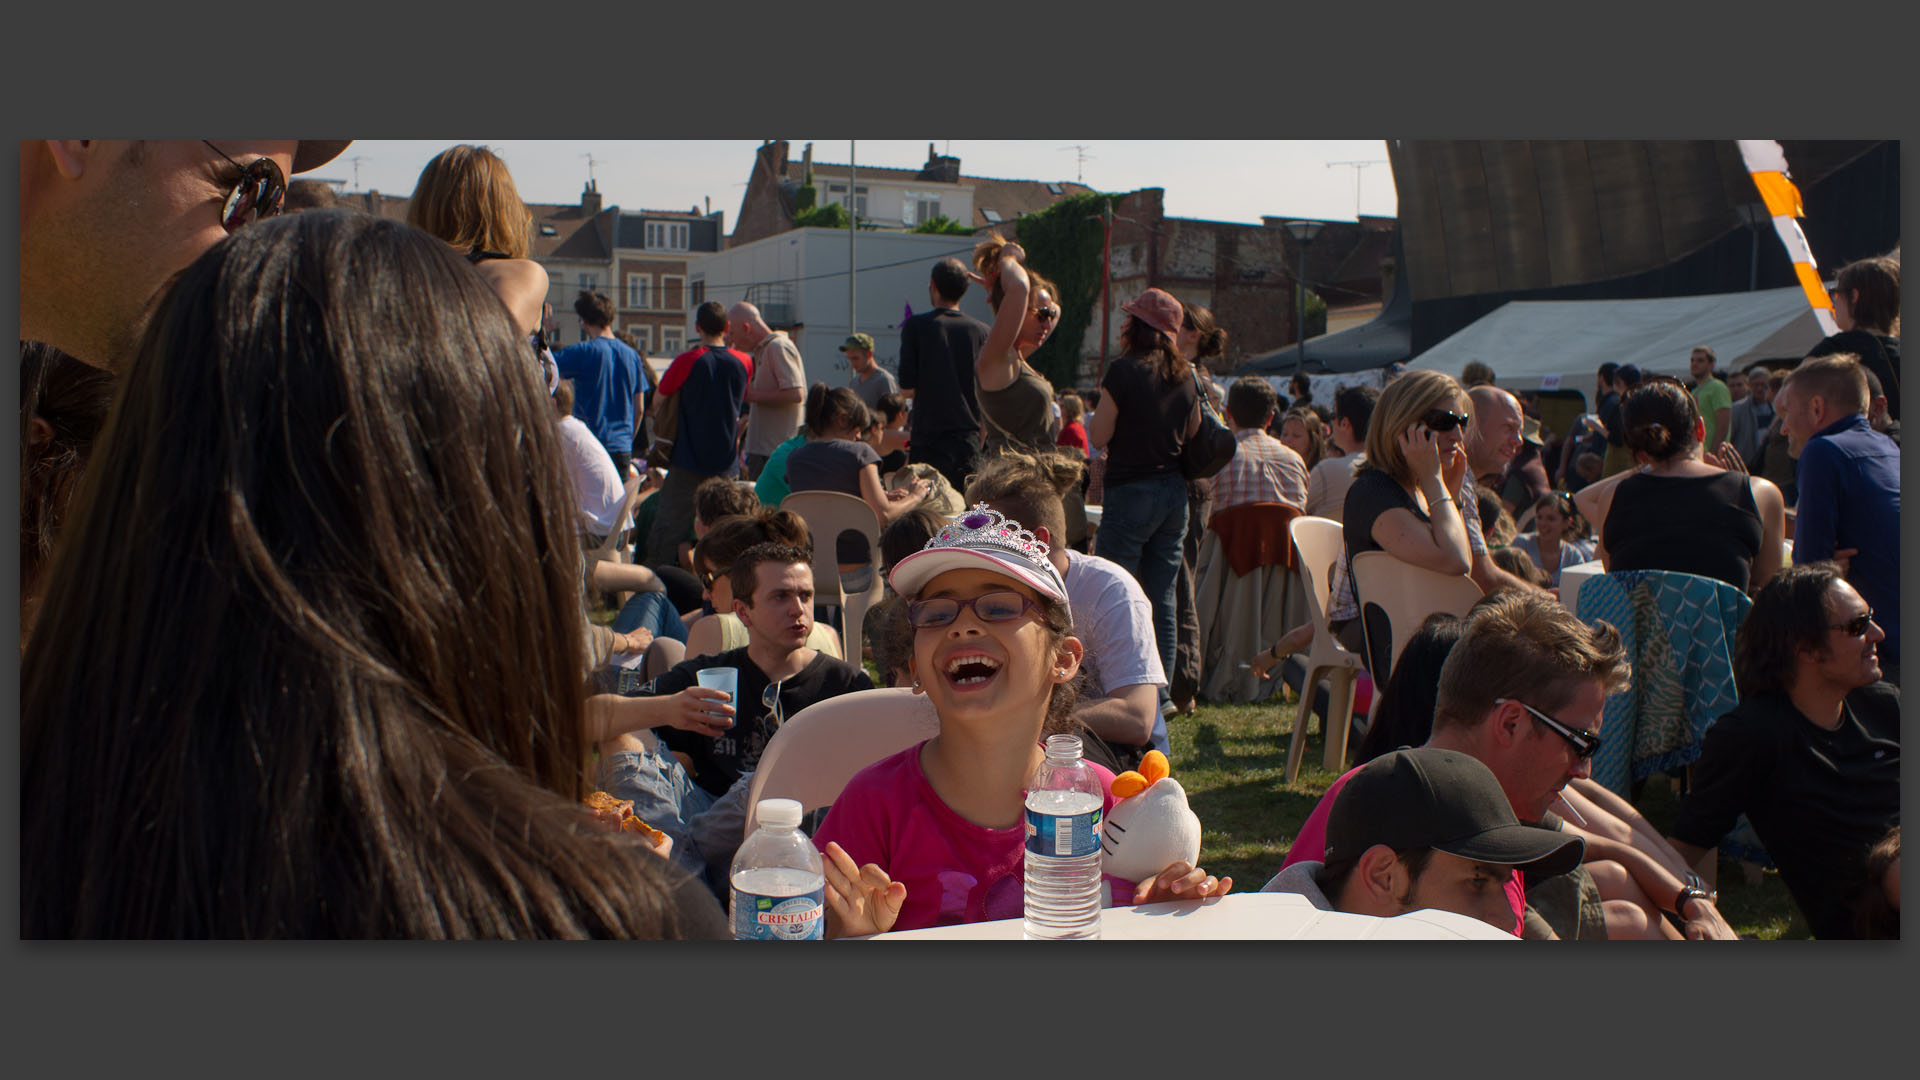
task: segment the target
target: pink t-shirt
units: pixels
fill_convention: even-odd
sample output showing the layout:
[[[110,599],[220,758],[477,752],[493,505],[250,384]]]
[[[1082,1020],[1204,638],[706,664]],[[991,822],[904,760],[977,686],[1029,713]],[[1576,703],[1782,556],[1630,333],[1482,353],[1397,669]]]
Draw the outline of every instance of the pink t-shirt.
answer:
[[[1334,801],[1349,779],[1364,766],[1356,766],[1334,782],[1310,814],[1290,849],[1281,869],[1302,861],[1324,862],[1327,821]],[[1521,937],[1525,904],[1524,875],[1516,871],[1506,884],[1505,890],[1516,919],[1514,934]]]
[[[1005,829],[987,829],[963,819],[940,799],[926,779],[919,759],[923,742],[867,767],[851,779],[814,835],[814,841],[823,852],[828,842],[837,842],[860,866],[873,862],[907,887],[907,895],[893,929],[903,930],[1022,917],[1023,909],[1024,824]],[[1098,763],[1089,763],[1102,782],[1104,815],[1116,801],[1109,790],[1114,776]],[[1130,903],[1134,883],[1108,878],[1116,903]]]

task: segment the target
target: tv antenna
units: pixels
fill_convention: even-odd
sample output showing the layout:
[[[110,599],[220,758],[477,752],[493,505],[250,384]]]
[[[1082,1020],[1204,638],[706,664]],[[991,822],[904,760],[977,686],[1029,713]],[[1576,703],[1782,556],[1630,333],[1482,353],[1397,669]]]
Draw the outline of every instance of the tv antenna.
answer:
[[[1367,167],[1376,164],[1386,164],[1386,160],[1377,160],[1332,162],[1327,163],[1326,167],[1344,166],[1353,168],[1356,186],[1355,191],[1356,221],[1360,215],[1361,191],[1361,182],[1363,170]]]
[[[1069,146],[1058,148],[1059,151],[1072,150],[1076,152],[1077,168],[1076,182],[1084,183],[1084,162],[1098,159],[1084,152],[1090,147],[1078,144]]]
[[[353,188],[354,191],[360,191],[359,172],[359,166],[361,162],[371,160],[371,159],[365,156],[357,155],[349,159],[354,169]]]
[[[590,184],[594,179],[593,169],[596,163],[605,163],[596,161],[590,151],[579,156],[586,158],[588,166]]]

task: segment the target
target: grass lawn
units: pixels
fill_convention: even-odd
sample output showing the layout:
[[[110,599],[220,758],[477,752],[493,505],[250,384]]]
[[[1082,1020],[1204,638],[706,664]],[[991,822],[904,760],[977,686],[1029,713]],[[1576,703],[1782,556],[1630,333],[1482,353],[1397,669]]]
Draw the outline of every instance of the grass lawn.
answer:
[[[1284,707],[1278,701],[1253,705],[1200,705],[1191,716],[1176,716],[1168,722],[1173,776],[1183,785],[1203,826],[1201,864],[1210,873],[1234,878],[1234,891],[1258,891],[1279,868],[1297,832],[1337,774],[1321,767],[1324,742],[1317,719],[1307,735],[1299,775],[1292,785],[1285,784],[1286,753],[1296,707],[1290,690]],[[1718,875],[1719,909],[1737,933],[1765,939],[1808,938],[1810,933],[1777,874],[1768,870],[1752,882],[1744,865],[1722,858]],[[1658,829],[1671,825],[1677,805],[1668,783],[1658,776],[1647,784],[1637,806]]]

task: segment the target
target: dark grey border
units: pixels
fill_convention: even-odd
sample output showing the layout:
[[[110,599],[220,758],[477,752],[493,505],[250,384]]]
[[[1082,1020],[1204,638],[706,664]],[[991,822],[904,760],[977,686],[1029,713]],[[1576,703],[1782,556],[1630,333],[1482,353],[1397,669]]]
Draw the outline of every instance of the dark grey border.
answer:
[[[1670,3],[1574,8],[1508,3],[1299,9],[1217,5],[1151,9],[944,8],[916,26],[898,9],[713,11],[704,26],[672,26],[649,10],[504,10],[465,22],[378,5],[166,14],[78,12],[62,27],[40,12],[13,15],[16,137],[85,131],[159,136],[288,129],[347,134],[758,136],[817,126],[844,101],[843,135],[1054,138],[1671,136],[1889,137],[1913,122],[1897,52],[1870,48],[1833,67],[1834,44],[1875,30],[1870,19],[1773,4],[1696,16]],[[1632,1069],[1729,1074],[1762,1063],[1768,1072],[1892,1054],[1897,946],[1744,946],[1716,952],[1608,948],[1219,945],[1104,947],[1065,960],[1013,946],[829,947],[812,959],[726,946],[40,944],[14,945],[3,969],[15,1061],[240,1064],[278,1072],[419,1068],[525,1075],[532,1070],[738,1073],[749,1062],[891,1070],[931,1064],[1013,1071],[1258,1064],[1290,1070],[1338,1061],[1364,1074],[1441,1061],[1577,1072]],[[1083,1037],[1047,1053],[1036,1029],[1070,1003],[1084,1009]],[[322,87],[304,78],[314,57],[351,57],[352,78]],[[17,799],[7,797],[0,832],[17,858]],[[637,122],[634,86],[671,105]],[[17,779],[17,741],[6,740],[7,777]]]

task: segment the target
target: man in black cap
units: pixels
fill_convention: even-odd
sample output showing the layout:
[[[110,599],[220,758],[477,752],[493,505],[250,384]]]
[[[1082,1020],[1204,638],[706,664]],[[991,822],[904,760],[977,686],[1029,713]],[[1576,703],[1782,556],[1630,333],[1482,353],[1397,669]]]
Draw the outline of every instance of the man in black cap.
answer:
[[[44,140],[21,142],[20,338],[48,343],[91,366],[119,370],[130,360],[157,293],[173,275],[236,228],[282,209],[288,176],[319,167],[342,153],[348,141],[217,139],[181,140]]]
[[[1410,748],[1383,755],[1354,774],[1337,797],[1328,818],[1325,862],[1297,862],[1272,879],[1263,891],[1301,893],[1320,909],[1388,918],[1420,909],[1437,909],[1477,918],[1505,931],[1514,919],[1504,888],[1516,870],[1541,877],[1565,873],[1580,863],[1584,842],[1571,834],[1520,824],[1498,779],[1486,765],[1463,753],[1433,748]]]

